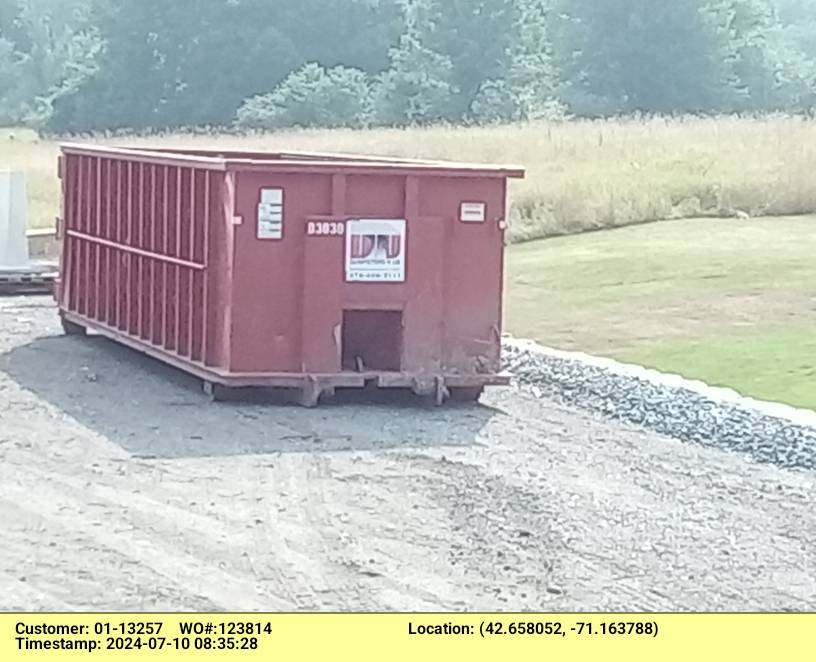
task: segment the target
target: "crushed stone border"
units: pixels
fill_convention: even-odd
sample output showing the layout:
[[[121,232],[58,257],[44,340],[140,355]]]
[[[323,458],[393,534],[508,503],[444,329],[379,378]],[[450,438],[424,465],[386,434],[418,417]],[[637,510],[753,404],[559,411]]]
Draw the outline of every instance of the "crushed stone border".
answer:
[[[801,409],[780,403],[755,399],[744,395],[732,389],[713,386],[698,380],[692,380],[676,374],[662,372],[635,364],[631,364],[579,352],[570,352],[546,347],[534,341],[505,336],[502,344],[516,349],[563,360],[579,362],[621,376],[642,379],[667,388],[687,390],[709,399],[719,404],[727,404],[754,411],[760,414],[789,421],[796,425],[816,428],[816,411]]]
[[[533,341],[504,337],[504,365],[515,385],[540,399],[576,408],[595,416],[616,420],[650,430],[681,441],[741,454],[757,462],[795,470],[816,470],[816,412],[746,397],[731,389],[716,387],[701,382],[643,367],[576,352],[568,352],[545,347]]]

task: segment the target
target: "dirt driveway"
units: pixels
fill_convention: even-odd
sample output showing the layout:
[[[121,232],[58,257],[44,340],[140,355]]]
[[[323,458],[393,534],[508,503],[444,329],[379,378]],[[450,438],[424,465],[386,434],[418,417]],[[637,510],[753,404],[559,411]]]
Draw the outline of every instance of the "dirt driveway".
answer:
[[[314,411],[250,403],[210,404],[194,380],[100,338],[63,338],[50,299],[0,299],[0,610],[741,610],[816,609],[816,473],[795,473],[752,463],[742,456],[697,447],[528,398],[512,389],[494,391],[480,406],[435,410],[402,403],[333,405]]]

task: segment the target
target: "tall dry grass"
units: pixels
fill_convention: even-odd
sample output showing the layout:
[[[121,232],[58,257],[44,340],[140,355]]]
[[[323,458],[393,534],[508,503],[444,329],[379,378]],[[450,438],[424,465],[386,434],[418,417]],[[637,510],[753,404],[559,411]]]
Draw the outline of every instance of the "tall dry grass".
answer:
[[[136,145],[154,144],[263,150],[292,149],[359,152],[384,155],[523,165],[528,169],[528,180],[512,185],[512,238],[517,241],[672,218],[705,216],[762,215],[789,215],[816,212],[816,121],[785,116],[761,118],[697,118],[591,121],[470,128],[420,128],[404,129],[291,131],[253,136],[222,134],[171,135],[92,139],[96,142]],[[25,133],[11,141],[0,133],[0,167],[22,168],[29,174],[33,225],[49,225],[57,209],[55,171],[56,143],[39,141]]]

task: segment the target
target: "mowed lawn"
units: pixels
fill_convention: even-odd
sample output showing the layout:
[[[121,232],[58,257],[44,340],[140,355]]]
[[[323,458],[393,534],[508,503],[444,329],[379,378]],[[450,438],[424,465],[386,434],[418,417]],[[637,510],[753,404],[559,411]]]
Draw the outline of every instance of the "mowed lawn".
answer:
[[[507,293],[507,326],[510,333],[561,349],[582,351],[642,365],[731,388],[752,397],[816,409],[816,216],[743,220],[704,219],[661,223],[541,241],[510,247]]]

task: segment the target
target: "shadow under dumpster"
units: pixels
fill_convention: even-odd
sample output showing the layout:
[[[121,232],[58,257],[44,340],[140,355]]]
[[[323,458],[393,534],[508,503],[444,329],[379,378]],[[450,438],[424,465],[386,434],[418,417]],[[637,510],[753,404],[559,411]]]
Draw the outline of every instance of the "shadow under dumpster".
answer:
[[[313,410],[290,406],[277,406],[259,391],[238,402],[214,403],[202,393],[200,381],[180,371],[99,336],[76,337],[44,336],[0,355],[0,371],[27,390],[138,458],[154,459],[310,452],[328,452],[474,446],[486,425],[502,413],[481,405],[431,408],[401,394],[380,394],[375,401],[361,401],[361,394],[344,397]]]

